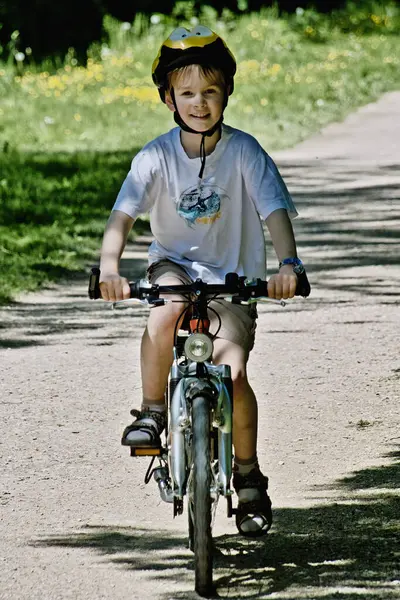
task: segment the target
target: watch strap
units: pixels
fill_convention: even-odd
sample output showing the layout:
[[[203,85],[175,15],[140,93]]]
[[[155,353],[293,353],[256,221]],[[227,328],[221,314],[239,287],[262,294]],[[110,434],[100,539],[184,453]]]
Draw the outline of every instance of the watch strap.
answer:
[[[284,265],[300,266],[304,265],[303,264],[300,258],[296,257],[288,257],[279,262],[279,268],[280,268]]]

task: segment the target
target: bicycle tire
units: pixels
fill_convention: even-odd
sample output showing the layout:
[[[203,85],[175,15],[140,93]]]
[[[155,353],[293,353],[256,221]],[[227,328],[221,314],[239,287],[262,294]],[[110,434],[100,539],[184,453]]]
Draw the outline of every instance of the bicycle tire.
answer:
[[[195,590],[200,596],[208,597],[212,591],[213,548],[211,526],[211,500],[210,489],[211,485],[210,448],[210,417],[209,408],[210,402],[208,398],[200,396],[193,399],[192,410],[192,428],[193,438],[192,442],[193,476],[192,518],[189,511],[189,537],[192,537],[195,568]]]

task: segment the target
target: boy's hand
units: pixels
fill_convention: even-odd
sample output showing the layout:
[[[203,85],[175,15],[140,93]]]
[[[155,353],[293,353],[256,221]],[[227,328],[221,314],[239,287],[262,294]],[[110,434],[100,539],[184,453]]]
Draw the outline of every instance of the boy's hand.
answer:
[[[102,297],[104,300],[112,302],[130,298],[130,289],[128,280],[117,273],[105,273],[101,272],[99,285]]]
[[[293,298],[295,294],[298,280],[297,275],[293,271],[292,265],[283,265],[280,269],[278,274],[275,274],[271,276],[268,282],[268,296],[277,300],[284,299]]]

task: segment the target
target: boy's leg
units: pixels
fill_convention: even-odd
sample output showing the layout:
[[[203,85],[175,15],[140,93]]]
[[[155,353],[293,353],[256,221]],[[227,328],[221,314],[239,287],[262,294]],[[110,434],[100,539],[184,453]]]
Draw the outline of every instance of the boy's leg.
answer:
[[[173,335],[177,320],[183,309],[184,305],[179,302],[165,305],[151,310],[145,330],[142,337],[141,348],[141,370],[143,397],[141,411],[134,410],[130,413],[136,416],[136,420],[123,431],[122,444],[137,447],[158,446],[160,442],[160,435],[165,427],[166,421],[165,391],[168,379],[169,370],[173,359]],[[156,282],[161,285],[181,285],[182,280],[170,274],[158,277]],[[169,299],[179,300],[182,298],[169,296]]]
[[[235,459],[242,463],[250,461],[252,459],[256,460],[257,448],[257,437],[258,415],[257,402],[253,391],[247,379],[246,365],[248,360],[248,352],[239,345],[229,341],[218,338],[214,342],[214,349],[213,360],[215,364],[227,364],[231,366],[233,385],[234,404],[233,419],[233,440],[235,451]]]
[[[272,521],[271,502],[267,492],[268,480],[260,471],[257,458],[257,435],[258,417],[257,402],[253,391],[247,379],[246,367],[249,355],[249,351],[236,343],[222,339],[216,339],[214,343],[214,352],[213,359],[216,364],[230,364],[232,373],[234,402],[233,419],[233,439],[235,458],[233,484],[238,495],[239,501],[236,523],[239,530],[242,534],[249,536],[257,536],[266,533],[270,528]]]

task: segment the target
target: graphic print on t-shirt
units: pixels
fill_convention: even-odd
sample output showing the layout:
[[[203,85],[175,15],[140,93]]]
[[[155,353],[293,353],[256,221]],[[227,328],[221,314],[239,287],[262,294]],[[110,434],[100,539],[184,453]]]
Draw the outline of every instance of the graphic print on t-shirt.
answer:
[[[187,223],[190,226],[194,224],[211,224],[221,217],[221,197],[227,195],[225,191],[215,185],[207,184],[203,184],[199,187],[193,186],[185,190],[181,195],[177,205],[177,212]]]

